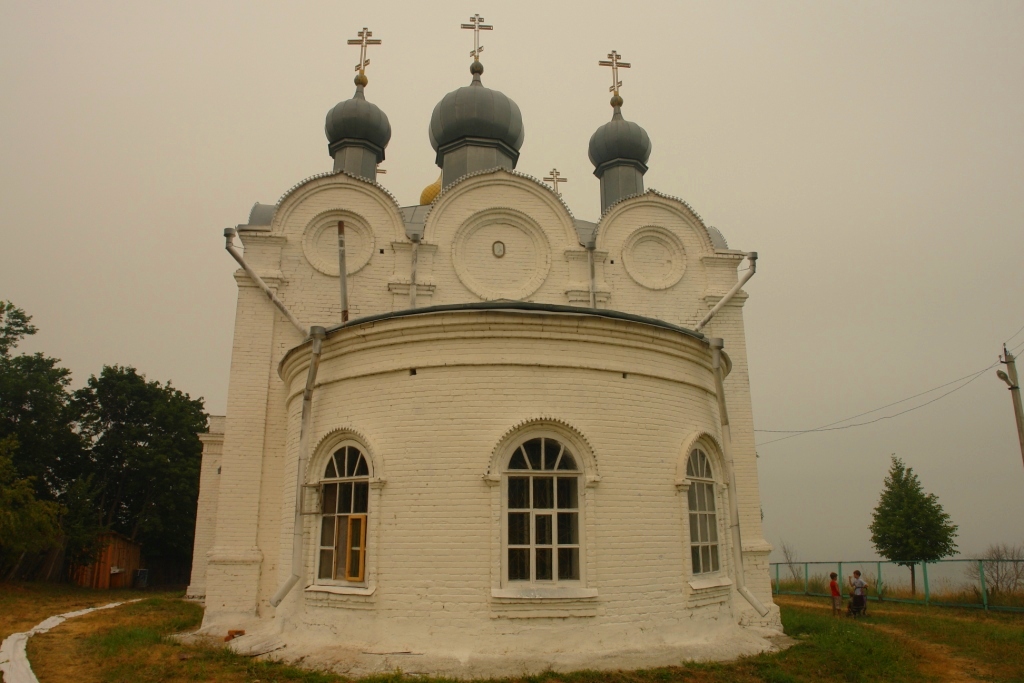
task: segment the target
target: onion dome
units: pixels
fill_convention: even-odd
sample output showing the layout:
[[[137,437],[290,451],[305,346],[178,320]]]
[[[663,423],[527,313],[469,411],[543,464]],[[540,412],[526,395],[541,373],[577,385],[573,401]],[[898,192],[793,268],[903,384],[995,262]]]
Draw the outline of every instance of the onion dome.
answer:
[[[605,166],[619,160],[637,163],[646,171],[646,165],[652,150],[652,144],[646,131],[636,123],[625,120],[621,113],[621,98],[616,96],[612,101],[614,111],[611,121],[599,127],[591,137],[589,145],[589,157],[595,168],[595,174],[599,175]]]
[[[442,176],[440,173],[437,180],[423,189],[420,196],[420,205],[426,205],[432,203],[442,189]]]
[[[437,153],[436,164],[444,168],[444,154],[468,142],[475,145],[497,147],[501,153],[509,159],[514,169],[524,138],[524,130],[521,112],[515,102],[501,92],[484,87],[480,77],[483,72],[483,65],[478,61],[474,61],[470,69],[473,76],[471,84],[448,93],[434,108],[430,121],[429,134],[431,145]]]
[[[364,87],[367,82],[365,75],[359,74],[355,78],[356,90],[352,98],[338,103],[327,113],[325,128],[330,154],[335,157],[340,150],[349,145],[366,148],[375,153],[377,164],[385,159],[384,151],[391,138],[391,127],[387,116],[379,107],[367,101],[364,96]]]

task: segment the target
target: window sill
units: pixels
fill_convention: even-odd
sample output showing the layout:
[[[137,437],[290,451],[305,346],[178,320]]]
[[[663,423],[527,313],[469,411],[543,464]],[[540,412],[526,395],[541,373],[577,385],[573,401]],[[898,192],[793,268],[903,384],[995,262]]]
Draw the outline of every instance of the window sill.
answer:
[[[338,595],[348,595],[369,596],[374,594],[376,586],[370,586],[366,587],[358,586],[339,586],[318,584],[314,584],[305,588],[305,592],[310,593],[326,593]]]
[[[717,576],[715,577],[709,577],[690,580],[688,583],[690,588],[694,591],[702,591],[725,587],[733,585],[733,581],[726,576]]]
[[[491,597],[498,600],[521,601],[567,600],[577,601],[582,600],[596,600],[598,596],[598,589],[578,587],[556,587],[518,586],[491,590]]]
[[[603,608],[598,600],[598,590],[591,588],[565,586],[559,587],[514,586],[491,590],[491,618],[517,619],[550,618],[592,617],[603,613]]]

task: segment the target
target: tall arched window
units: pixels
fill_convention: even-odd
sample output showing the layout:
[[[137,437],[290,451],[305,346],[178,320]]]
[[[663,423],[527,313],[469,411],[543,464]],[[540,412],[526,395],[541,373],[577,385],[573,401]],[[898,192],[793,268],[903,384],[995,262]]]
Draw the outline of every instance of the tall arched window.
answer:
[[[321,483],[321,519],[317,579],[362,582],[365,576],[366,540],[370,473],[365,455],[356,446],[346,445],[337,449],[328,460]]]
[[[506,560],[506,577],[509,582],[556,583],[560,581],[578,581],[580,577],[580,517],[579,492],[580,470],[576,459],[565,445],[552,438],[542,437],[528,440],[516,447],[506,467],[504,492],[506,521],[504,532],[507,549]]]
[[[718,535],[714,478],[708,455],[698,447],[690,453],[687,464],[687,477],[690,481],[688,496],[692,569],[693,574],[699,574],[719,571]]]

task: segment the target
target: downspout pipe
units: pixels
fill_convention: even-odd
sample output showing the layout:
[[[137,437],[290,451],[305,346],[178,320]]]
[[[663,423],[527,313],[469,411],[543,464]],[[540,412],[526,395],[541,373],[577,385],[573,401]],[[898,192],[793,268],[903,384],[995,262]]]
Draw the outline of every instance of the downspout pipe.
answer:
[[[349,316],[347,282],[347,274],[346,251],[344,221],[338,221],[338,243],[339,265],[340,294],[341,304],[341,322],[344,323],[348,321]]]
[[[412,238],[411,253],[411,269],[410,273],[409,306],[411,310],[417,308],[417,280],[418,252],[421,239],[418,234],[413,234]]]
[[[312,339],[311,355],[305,388],[303,392],[301,415],[298,459],[296,473],[296,486],[291,569],[291,574],[279,588],[270,601],[271,606],[277,607],[300,579],[303,562],[303,529],[302,510],[303,484],[309,456],[309,443],[312,424],[312,398],[322,350],[322,344],[327,335],[324,327],[313,326],[310,332]]]
[[[757,252],[750,252],[745,255],[749,263],[749,267],[746,273],[728,293],[723,297],[719,301],[699,323],[695,328],[695,331],[700,332],[710,321],[739,291],[756,273],[756,263],[758,256]]]
[[[730,528],[733,551],[734,580],[740,595],[763,617],[770,611],[745,587],[743,556],[739,514],[738,494],[736,482],[734,462],[732,453],[731,432],[725,398],[721,354],[724,344],[722,338],[709,338],[712,355],[712,364],[723,437],[724,458],[729,482]]]
[[[588,255],[589,275],[589,299],[591,308],[596,308],[596,272],[595,259],[596,239],[592,238],[586,245]]]
[[[257,273],[248,265],[243,256],[234,245],[233,240],[237,233],[234,227],[224,229],[225,247],[228,252],[242,268],[253,282],[266,294],[271,301],[285,316],[305,339],[309,333],[306,327],[302,325]]]

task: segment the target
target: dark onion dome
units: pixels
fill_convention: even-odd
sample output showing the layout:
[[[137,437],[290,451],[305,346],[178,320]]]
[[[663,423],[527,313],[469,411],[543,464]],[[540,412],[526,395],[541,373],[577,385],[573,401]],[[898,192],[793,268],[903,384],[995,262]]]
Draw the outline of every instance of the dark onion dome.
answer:
[[[367,146],[377,153],[378,163],[384,159],[384,150],[391,139],[391,127],[387,116],[379,107],[365,100],[364,94],[365,76],[359,75],[356,79],[357,88],[353,97],[337,104],[327,113],[325,130],[329,143],[329,151],[332,156],[345,144]]]
[[[589,145],[589,157],[596,169],[616,160],[624,160],[628,162],[637,162],[645,167],[652,151],[652,144],[646,131],[636,123],[624,119],[621,113],[621,98],[619,98],[619,105],[614,107],[614,112],[611,121],[599,127],[591,137]]]
[[[472,83],[449,93],[435,106],[430,120],[429,133],[431,145],[438,153],[437,164],[441,165],[443,148],[465,138],[473,138],[494,140],[509,148],[510,157],[516,158],[524,140],[524,130],[521,112],[517,104],[503,93],[483,86],[480,77],[484,67],[478,61],[471,65]]]

